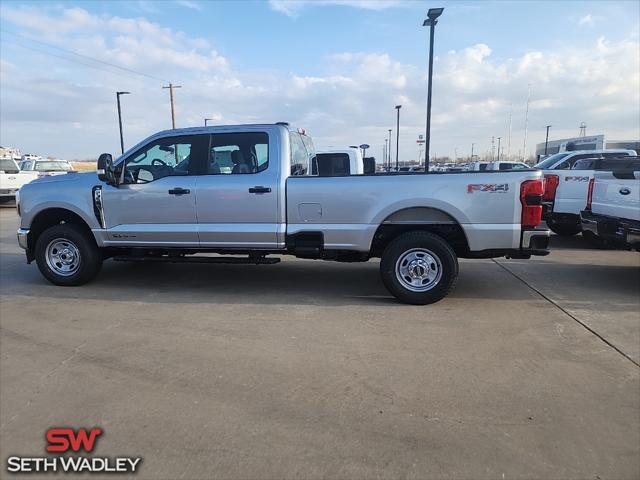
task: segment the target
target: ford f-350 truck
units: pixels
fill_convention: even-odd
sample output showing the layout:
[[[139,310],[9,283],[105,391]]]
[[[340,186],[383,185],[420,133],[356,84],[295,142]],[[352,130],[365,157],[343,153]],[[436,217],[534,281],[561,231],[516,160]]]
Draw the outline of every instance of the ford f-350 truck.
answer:
[[[17,201],[21,222],[17,241],[26,250],[27,262],[35,260],[43,276],[56,285],[81,285],[96,276],[104,259],[139,261],[261,263],[276,263],[280,259],[268,256],[287,254],[305,258],[345,261],[365,261],[379,256],[382,280],[392,294],[406,303],[427,304],[443,298],[454,286],[458,273],[458,258],[486,258],[506,256],[520,258],[547,254],[549,230],[540,228],[543,172],[531,170],[468,173],[355,175],[331,177],[312,175],[315,153],[310,136],[283,124],[223,126],[169,130],[151,136],[114,161],[109,154],[100,155],[97,173],[77,173],[40,179],[22,188]]]

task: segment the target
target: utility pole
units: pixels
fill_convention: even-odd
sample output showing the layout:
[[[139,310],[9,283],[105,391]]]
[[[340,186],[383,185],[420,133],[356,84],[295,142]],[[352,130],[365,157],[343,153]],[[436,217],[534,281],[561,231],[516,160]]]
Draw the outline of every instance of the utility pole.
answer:
[[[527,136],[528,120],[529,106],[530,102],[531,90],[531,85],[529,82],[528,87],[528,95],[527,99],[525,117],[524,134],[524,138],[522,156],[522,161],[525,161],[526,151]]]
[[[430,136],[431,130],[431,113],[432,91],[433,65],[433,56],[434,42],[435,26],[437,23],[437,19],[443,12],[444,8],[432,8],[428,10],[427,16],[428,18],[423,22],[423,26],[429,26],[430,28],[429,55],[427,95],[426,129],[425,144],[425,173],[429,173],[429,160],[431,144],[431,140]]]
[[[391,135],[392,129],[388,129],[389,140],[389,144],[387,152],[388,157],[387,166],[387,171],[390,171],[391,169]]]
[[[546,136],[544,153],[545,157],[547,154],[548,147],[549,131],[551,125],[547,125],[546,128]]]
[[[495,161],[495,138],[496,137],[492,136],[491,143],[491,160],[494,161]]]
[[[174,98],[173,89],[180,88],[182,87],[179,85],[174,85],[170,82],[168,86],[164,86],[161,88],[165,89],[169,89],[170,96],[171,110],[172,124],[172,128],[174,129],[176,128],[175,113],[175,105]]]
[[[396,172],[399,171],[399,127],[400,113],[401,105],[396,105],[395,107],[397,111],[397,118],[396,139]]]
[[[121,146],[121,154],[125,153],[124,152],[123,131],[122,122],[121,111],[120,96],[123,95],[130,94],[130,92],[126,92],[118,91],[120,92],[116,92],[117,100],[118,117],[119,123],[120,142]]]
[[[498,151],[497,160],[499,163],[500,159],[500,152],[501,138],[503,137],[497,137],[498,143]]]
[[[475,143],[472,143],[471,146],[471,151],[470,162],[473,162],[474,153],[474,149]]]
[[[383,148],[383,157],[382,155],[383,163],[383,167],[386,165],[387,161],[388,143],[388,139],[385,138],[385,142]]]
[[[507,153],[507,160],[511,160],[511,156],[510,149],[511,145],[512,127],[512,103],[510,104],[509,119],[509,132],[508,136]]]

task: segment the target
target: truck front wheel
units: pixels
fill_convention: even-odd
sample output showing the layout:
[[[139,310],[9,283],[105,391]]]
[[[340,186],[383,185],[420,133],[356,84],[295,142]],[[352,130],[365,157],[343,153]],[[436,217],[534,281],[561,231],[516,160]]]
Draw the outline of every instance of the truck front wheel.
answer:
[[[93,238],[77,225],[64,223],[50,227],[40,234],[36,242],[35,251],[35,258],[39,269],[43,276],[53,284],[63,286],[77,286],[88,282],[98,274],[102,264],[102,255]]]
[[[408,304],[422,305],[434,303],[445,297],[454,288],[458,274],[458,263],[456,255],[447,242],[437,235],[428,232],[418,231],[411,231],[403,234],[391,241],[384,251],[380,265],[381,276],[386,288],[398,299]]]

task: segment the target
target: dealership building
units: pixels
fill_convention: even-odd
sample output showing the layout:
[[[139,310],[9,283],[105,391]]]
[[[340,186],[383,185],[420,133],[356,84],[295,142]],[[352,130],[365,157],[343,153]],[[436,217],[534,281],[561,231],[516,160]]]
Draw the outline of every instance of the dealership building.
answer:
[[[594,135],[592,136],[584,136],[555,140],[550,140],[546,146],[546,155],[549,155],[564,151],[586,150],[607,149],[630,149],[640,153],[640,140],[605,140],[605,135]],[[545,156],[545,142],[536,144],[536,157],[540,158]]]

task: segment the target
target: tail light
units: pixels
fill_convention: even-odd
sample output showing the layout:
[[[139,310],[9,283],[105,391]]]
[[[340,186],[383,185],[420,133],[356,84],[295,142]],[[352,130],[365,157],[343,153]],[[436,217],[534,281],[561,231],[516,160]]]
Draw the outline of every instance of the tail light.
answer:
[[[589,181],[588,188],[587,203],[585,209],[591,211],[592,209],[592,199],[593,195],[594,183],[595,179],[591,178]]]
[[[559,184],[559,175],[545,175],[544,178],[545,180],[544,191],[542,199],[544,201],[554,201],[555,199],[557,188]]]
[[[522,205],[521,226],[524,228],[533,228],[539,225],[542,219],[542,198],[545,190],[544,185],[544,181],[541,179],[524,181],[521,185],[520,194],[520,200]]]

